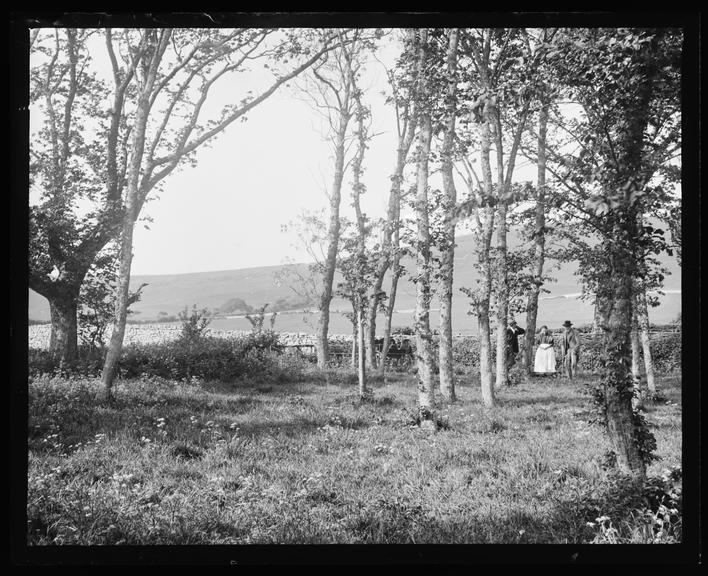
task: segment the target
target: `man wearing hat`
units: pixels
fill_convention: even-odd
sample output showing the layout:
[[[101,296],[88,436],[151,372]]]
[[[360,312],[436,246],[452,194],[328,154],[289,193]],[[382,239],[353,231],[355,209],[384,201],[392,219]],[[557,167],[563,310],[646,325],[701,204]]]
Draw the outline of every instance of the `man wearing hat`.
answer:
[[[566,320],[563,324],[564,333],[561,342],[561,351],[566,374],[571,380],[577,371],[577,367],[580,343],[578,334],[570,321]]]
[[[507,356],[507,375],[511,368],[515,363],[519,351],[518,336],[525,334],[525,330],[517,325],[515,320],[513,318],[509,320],[507,328],[506,338]]]

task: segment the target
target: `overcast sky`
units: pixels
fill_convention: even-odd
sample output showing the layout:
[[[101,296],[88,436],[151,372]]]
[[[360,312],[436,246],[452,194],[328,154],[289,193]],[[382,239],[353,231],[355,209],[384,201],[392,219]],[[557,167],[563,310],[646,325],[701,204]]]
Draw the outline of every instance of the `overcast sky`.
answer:
[[[186,166],[167,177],[160,198],[146,204],[141,216],[149,216],[153,222],[138,224],[135,231],[132,275],[200,272],[282,264],[288,261],[308,261],[307,254],[298,246],[294,233],[283,233],[282,227],[303,212],[321,209],[328,205],[326,192],[331,185],[333,160],[321,119],[297,94],[295,87],[282,88],[247,115],[248,121],[233,123],[206,148],[199,149],[196,167]],[[372,218],[384,216],[397,146],[394,109],[386,104],[382,92],[388,92],[386,73],[382,64],[373,59],[366,68],[363,84],[368,87],[365,100],[372,108],[372,132],[377,133],[366,154],[364,181],[367,191],[362,201],[363,210]],[[239,75],[224,83],[211,105],[212,114],[236,94],[252,88],[256,94],[267,76],[255,74]],[[396,40],[382,41],[377,58],[392,67],[398,51]],[[350,200],[351,173],[345,175],[341,211],[342,216],[353,216]],[[535,178],[535,168],[520,157],[514,180],[531,180]],[[100,63],[102,47],[98,44],[93,58]],[[35,112],[31,120],[35,129],[39,118]],[[433,174],[431,185],[438,186],[438,176]]]

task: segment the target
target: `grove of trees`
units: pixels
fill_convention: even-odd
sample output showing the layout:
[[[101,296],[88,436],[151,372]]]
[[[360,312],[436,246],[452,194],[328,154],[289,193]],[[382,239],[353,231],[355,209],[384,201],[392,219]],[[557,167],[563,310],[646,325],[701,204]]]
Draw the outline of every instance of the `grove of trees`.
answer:
[[[130,304],[140,297],[130,289],[134,229],[146,204],[166,192],[168,177],[195,162],[197,153],[278,90],[291,89],[323,118],[333,160],[325,215],[300,222],[305,237],[321,244],[320,259],[298,286],[304,302],[317,303],[317,367],[328,370],[330,305],[335,294],[351,301],[360,396],[368,398],[367,371],[386,367],[376,354],[377,314],[385,313],[383,360],[390,345],[397,283],[405,272],[417,287],[414,321],[419,422],[426,429],[437,428],[436,387],[445,402],[456,402],[456,376],[452,360],[453,298],[466,298],[478,325],[479,383],[484,405],[495,407],[495,388],[510,384],[506,324],[513,313],[526,313],[523,369],[530,372],[539,298],[553,258],[577,262],[585,297],[594,303],[603,340],[603,369],[592,384],[599,415],[605,425],[621,470],[642,479],[656,445],[641,412],[638,360],[642,346],[649,392],[655,394],[648,313],[665,274],[656,256],[665,251],[680,253],[681,31],[667,28],[595,28],[235,29],[99,29],[41,28],[31,34],[31,102],[41,114],[41,125],[31,146],[30,287],[50,300],[52,328],[51,350],[67,364],[78,356],[78,320],[109,304],[112,327],[102,378],[105,399],[111,400]],[[395,64],[386,69],[388,108],[397,128],[390,182],[376,182],[389,191],[385,217],[375,220],[363,210],[368,146],[374,135],[369,91],[362,79],[367,69],[383,66],[375,56],[383,44],[397,48]],[[206,104],[226,79],[253,68],[273,73],[264,89],[225,104],[216,116],[205,115]],[[475,242],[476,284],[454,293],[455,235],[461,221],[470,226]],[[506,243],[509,226],[524,228],[526,249],[514,252]],[[518,182],[516,167],[522,157],[537,166],[535,182]],[[437,339],[430,321],[431,301],[441,302]],[[349,223],[340,208],[347,191],[356,217]],[[252,309],[236,298],[224,305],[224,312]],[[410,255],[415,266],[404,272],[402,258]],[[563,249],[550,249],[550,237],[562,240]],[[96,277],[108,279],[99,290]]]

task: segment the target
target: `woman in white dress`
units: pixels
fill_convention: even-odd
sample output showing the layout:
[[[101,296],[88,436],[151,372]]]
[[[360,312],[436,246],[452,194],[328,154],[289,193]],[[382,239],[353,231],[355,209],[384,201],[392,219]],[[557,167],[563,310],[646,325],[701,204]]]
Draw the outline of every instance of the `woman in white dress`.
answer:
[[[538,346],[535,356],[534,367],[534,372],[541,375],[555,375],[556,371],[556,358],[554,348],[554,342],[552,334],[548,330],[547,326],[542,326],[537,338]]]

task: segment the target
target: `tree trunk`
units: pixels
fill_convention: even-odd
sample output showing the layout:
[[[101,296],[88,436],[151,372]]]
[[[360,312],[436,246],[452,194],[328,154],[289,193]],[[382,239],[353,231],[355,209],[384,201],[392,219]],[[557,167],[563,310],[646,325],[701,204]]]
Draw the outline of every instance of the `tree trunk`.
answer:
[[[54,357],[65,363],[70,363],[76,361],[78,357],[77,323],[78,291],[75,297],[69,294],[49,298],[51,321],[50,351]]]
[[[646,374],[646,384],[650,395],[654,396],[656,392],[655,378],[650,338],[650,330],[646,295],[643,291],[636,295],[637,301],[637,318],[640,331],[645,370]]]
[[[501,201],[498,206],[497,239],[497,245],[496,249],[497,255],[496,263],[497,269],[497,291],[496,295],[497,303],[497,341],[496,364],[496,386],[509,385],[509,379],[507,361],[507,342],[508,294],[506,225],[507,206],[505,201]]]
[[[605,399],[605,412],[609,435],[620,470],[637,478],[643,478],[646,472],[645,464],[641,457],[634,433],[635,425],[633,417],[632,400],[634,388],[634,381],[628,360],[631,356],[632,302],[633,293],[634,257],[631,250],[618,244],[614,239],[625,237],[632,238],[635,220],[626,218],[615,225],[613,239],[605,241],[606,253],[609,260],[609,268],[603,284],[599,286],[597,296],[604,334],[603,341],[605,366],[602,385]]]
[[[365,399],[367,394],[366,369],[366,354],[364,340],[364,316],[362,306],[359,306],[357,321],[358,331],[357,329],[358,336],[357,341],[359,358],[358,359],[358,371],[359,393],[361,399]]]
[[[443,233],[444,247],[441,255],[440,272],[441,279],[439,287],[440,311],[439,373],[441,395],[450,402],[456,401],[452,348],[453,344],[452,333],[452,309],[455,242],[455,209],[457,201],[457,195],[453,177],[453,147],[455,138],[456,110],[456,80],[458,29],[450,29],[446,61],[448,78],[447,83],[445,122],[443,141],[441,151],[442,164],[441,168],[444,194],[444,216]]]
[[[139,195],[139,183],[145,144],[147,122],[150,109],[150,96],[155,79],[156,67],[160,61],[156,59],[150,64],[150,69],[145,71],[145,83],[140,87],[132,134],[130,163],[128,168],[124,215],[121,237],[119,266],[116,293],[113,329],[102,372],[103,399],[109,402],[113,397],[113,386],[122,349],[127,317],[127,310],[130,303],[130,295],[129,288],[131,272],[134,225],[139,213],[140,200]]]
[[[633,313],[632,323],[632,327],[630,335],[632,358],[632,375],[638,383],[641,379],[640,360],[640,344],[636,314],[637,313]]]
[[[381,353],[381,362],[379,366],[379,371],[382,376],[385,372],[386,360],[388,351],[390,347],[391,338],[392,318],[394,311],[395,301],[398,281],[400,276],[399,263],[399,256],[394,256],[394,263],[392,267],[393,271],[391,278],[391,287],[386,312],[386,322],[384,328],[382,352]]]
[[[379,259],[371,292],[367,313],[366,342],[369,364],[373,370],[377,368],[376,361],[375,347],[377,316],[381,291],[386,273],[390,267],[390,255],[394,230],[399,226],[397,215],[400,208],[400,190],[406,158],[410,144],[406,147],[399,146],[396,169],[392,179],[392,184],[389,194],[389,199],[387,213],[387,219],[383,235],[381,255]],[[393,296],[389,293],[389,299]]]
[[[533,256],[536,260],[535,275],[534,282],[527,299],[526,314],[526,328],[524,352],[524,365],[528,375],[533,371],[534,358],[533,351],[537,326],[538,304],[541,287],[543,283],[543,275],[545,260],[545,192],[546,160],[546,144],[548,109],[548,103],[544,101],[541,108],[539,118],[539,129],[537,151],[537,191],[535,219]]]
[[[477,304],[477,312],[479,339],[480,384],[484,406],[490,407],[495,404],[493,375],[492,370],[489,301],[487,300]]]
[[[631,370],[634,383],[635,393],[632,402],[633,408],[639,408],[641,405],[641,381],[640,358],[640,346],[636,310],[633,305],[632,318],[632,325],[630,335],[631,352],[632,356],[631,363]]]
[[[335,144],[335,170],[333,184],[330,196],[330,219],[328,229],[327,249],[322,282],[322,290],[318,307],[319,314],[316,337],[317,357],[318,368],[325,369],[329,361],[329,346],[328,337],[330,306],[333,294],[333,283],[336,266],[338,248],[339,244],[340,226],[339,210],[341,199],[341,190],[344,173],[345,137],[349,116],[342,114]]]
[[[490,303],[492,288],[492,274],[490,258],[491,245],[494,228],[495,211],[493,204],[493,187],[490,161],[491,131],[490,125],[491,121],[488,106],[485,102],[483,113],[484,121],[481,125],[480,144],[480,161],[482,168],[484,195],[484,218],[482,229],[478,234],[477,251],[478,267],[480,275],[479,285],[480,290],[477,296],[476,307],[478,321],[479,337],[480,384],[484,404],[489,407],[494,406],[494,383],[491,354],[490,311]]]
[[[422,428],[435,429],[435,408],[433,370],[432,335],[430,328],[429,313],[431,294],[430,269],[431,259],[431,243],[428,212],[428,166],[432,134],[430,113],[427,102],[422,107],[417,164],[416,216],[417,230],[416,263],[417,263],[415,324],[418,392],[418,410]],[[419,93],[427,100],[427,92],[425,84],[423,66],[426,60],[427,30],[420,30],[419,80],[422,88]]]

